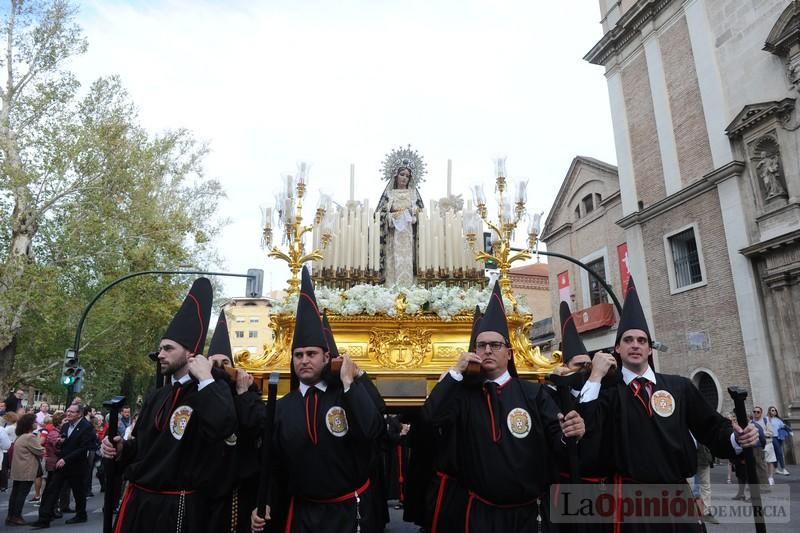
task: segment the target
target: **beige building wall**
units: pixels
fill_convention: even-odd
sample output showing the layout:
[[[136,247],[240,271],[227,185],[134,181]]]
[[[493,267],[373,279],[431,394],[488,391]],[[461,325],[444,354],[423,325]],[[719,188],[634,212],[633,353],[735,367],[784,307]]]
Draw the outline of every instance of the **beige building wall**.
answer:
[[[657,358],[661,370],[692,376],[706,375],[713,379],[724,410],[730,405],[725,390],[730,384],[750,387],[752,399],[762,404],[776,403],[790,419],[800,420],[800,306],[800,247],[796,244],[800,229],[800,115],[795,107],[800,91],[800,4],[787,0],[599,0],[604,36],[584,58],[606,69],[620,169],[620,189],[626,212],[618,220],[635,255],[630,259],[646,309],[657,337],[671,349]],[[692,228],[699,248],[703,282],[676,291],[670,236],[684,228]]]
[[[603,259],[607,281],[621,300],[621,282],[617,247],[625,241],[624,231],[615,223],[623,216],[616,167],[592,158],[576,157],[566,175],[543,228],[542,239],[548,250],[570,256],[585,263]],[[560,321],[559,317],[560,295],[558,277],[563,271],[569,274],[570,298],[569,303],[573,312],[591,307],[588,274],[580,267],[568,261],[554,257],[549,257],[550,271],[550,298],[556,336],[560,340]],[[589,350],[607,347],[614,342],[615,327],[597,329],[581,334]],[[582,201],[586,196],[600,194],[601,200],[589,214],[584,211]],[[615,324],[619,316],[615,313]]]
[[[245,350],[251,353],[260,353],[271,347],[274,341],[273,331],[269,327],[270,312],[271,308],[270,300],[266,298],[233,298],[223,308],[227,318],[232,351],[235,356]]]

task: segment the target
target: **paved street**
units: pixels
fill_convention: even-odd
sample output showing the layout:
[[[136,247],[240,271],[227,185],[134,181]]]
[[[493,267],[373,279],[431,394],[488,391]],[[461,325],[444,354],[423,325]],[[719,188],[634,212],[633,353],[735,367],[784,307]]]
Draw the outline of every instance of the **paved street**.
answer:
[[[796,533],[800,519],[800,467],[795,466],[786,467],[793,473],[789,476],[776,476],[776,484],[789,487],[791,502],[789,521],[781,524],[767,524],[767,531],[771,533]],[[99,485],[94,486],[95,497],[88,500],[87,505],[89,520],[86,524],[66,526],[63,519],[53,521],[49,531],[56,533],[95,533],[102,530],[102,495],[99,491]],[[726,485],[727,465],[722,465],[712,469],[712,483],[717,491],[712,494],[713,505],[725,504],[732,501],[732,497],[736,491],[736,484]],[[708,533],[750,533],[755,530],[751,519],[744,519],[738,523],[727,523],[718,525],[708,524]],[[417,533],[418,527],[402,522],[402,512],[391,509],[392,521],[386,531],[390,533]],[[23,515],[26,521],[33,522],[37,517],[37,508],[31,503],[26,503]],[[7,513],[9,490],[0,494],[0,518],[4,519]],[[0,531],[27,531],[26,527],[6,527],[0,520]],[[769,494],[765,498],[765,505],[771,502]]]

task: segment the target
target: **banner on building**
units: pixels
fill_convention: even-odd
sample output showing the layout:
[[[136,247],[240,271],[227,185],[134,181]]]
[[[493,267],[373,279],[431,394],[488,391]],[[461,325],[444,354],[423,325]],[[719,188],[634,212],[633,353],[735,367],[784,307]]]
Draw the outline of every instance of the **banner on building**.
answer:
[[[628,248],[627,243],[623,243],[617,246],[619,267],[620,271],[620,276],[622,287],[622,298],[624,298],[627,293],[628,287],[628,283],[630,276],[628,253]]]
[[[559,300],[560,302],[563,301],[571,304],[570,292],[569,275],[568,271],[565,271],[558,274]]]

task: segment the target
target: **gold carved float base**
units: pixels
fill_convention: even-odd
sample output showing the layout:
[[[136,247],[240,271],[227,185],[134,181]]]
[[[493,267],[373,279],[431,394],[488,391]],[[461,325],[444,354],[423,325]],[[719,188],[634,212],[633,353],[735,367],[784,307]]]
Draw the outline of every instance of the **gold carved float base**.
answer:
[[[356,315],[350,316],[327,314],[340,352],[346,352],[375,382],[388,405],[403,406],[421,405],[441,374],[452,366],[462,352],[468,348],[473,315],[459,315],[446,322],[435,314],[421,313],[394,317],[383,315]],[[274,344],[257,354],[242,352],[234,354],[235,365],[254,375],[257,382],[263,382],[261,389],[266,393],[265,380],[272,371],[281,372],[279,394],[285,394],[289,388],[290,347],[294,328],[294,315],[271,316],[271,328],[275,333]],[[560,351],[547,356],[529,344],[528,335],[533,319],[532,315],[515,315],[508,316],[509,329],[516,366],[521,378],[540,381],[562,363]]]

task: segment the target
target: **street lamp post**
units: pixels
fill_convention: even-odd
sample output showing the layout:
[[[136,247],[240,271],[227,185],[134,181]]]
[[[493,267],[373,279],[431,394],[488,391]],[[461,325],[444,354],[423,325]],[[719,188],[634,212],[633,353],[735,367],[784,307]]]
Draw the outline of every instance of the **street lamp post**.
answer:
[[[84,323],[89,312],[93,306],[100,298],[104,294],[113,287],[126,280],[136,277],[147,275],[179,275],[183,274],[198,275],[216,276],[239,277],[251,279],[257,278],[254,274],[244,274],[220,272],[213,272],[193,270],[149,270],[134,272],[123,276],[115,280],[104,287],[96,294],[85,308],[78,323],[72,350],[74,359],[77,363],[79,356],[81,335]],[[73,392],[73,388],[71,384],[67,388],[67,399],[66,404],[70,403]]]

